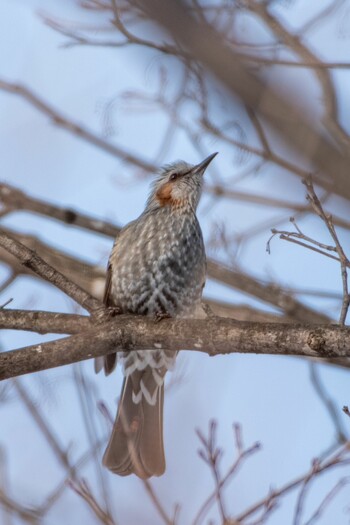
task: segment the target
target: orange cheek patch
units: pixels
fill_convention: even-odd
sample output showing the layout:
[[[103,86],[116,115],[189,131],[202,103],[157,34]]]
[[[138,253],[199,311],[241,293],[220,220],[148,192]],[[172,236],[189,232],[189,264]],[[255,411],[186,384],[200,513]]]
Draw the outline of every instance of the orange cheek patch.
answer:
[[[157,190],[156,197],[159,202],[161,206],[164,206],[171,203],[172,201],[172,186],[170,183],[165,183],[158,191]]]
[[[156,193],[156,197],[161,207],[169,205],[174,209],[180,209],[184,207],[187,203],[186,199],[174,199],[172,195],[172,188],[173,188],[172,184],[168,182],[161,187]]]

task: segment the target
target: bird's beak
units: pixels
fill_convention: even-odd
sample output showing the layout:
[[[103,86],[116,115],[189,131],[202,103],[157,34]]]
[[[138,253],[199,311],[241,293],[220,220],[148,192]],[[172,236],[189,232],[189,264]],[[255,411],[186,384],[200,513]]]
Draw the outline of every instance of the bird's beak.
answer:
[[[203,174],[210,163],[215,157],[218,153],[219,152],[214,152],[216,153],[211,154],[200,163],[194,166],[191,171],[193,175],[198,173]]]

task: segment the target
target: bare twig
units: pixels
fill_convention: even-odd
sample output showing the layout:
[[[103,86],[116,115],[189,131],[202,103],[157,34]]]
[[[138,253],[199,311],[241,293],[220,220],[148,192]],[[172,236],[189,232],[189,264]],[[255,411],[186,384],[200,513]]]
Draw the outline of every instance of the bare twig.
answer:
[[[2,494],[4,501],[8,501],[9,487],[8,467],[7,456],[6,451],[0,445],[0,503]],[[1,521],[4,525],[13,525],[13,518],[12,514],[14,510],[4,504],[3,504],[2,512],[0,512],[0,516],[2,516]]]
[[[167,525],[175,525],[175,521],[169,517],[164,508],[160,500],[156,494],[149,480],[142,480],[143,486],[144,484],[145,489],[154,505],[162,519],[163,522]]]
[[[297,499],[293,522],[293,525],[300,525],[302,515],[305,498],[311,482],[315,476],[319,471],[320,465],[318,460],[314,460],[310,471],[303,481],[301,489]]]
[[[203,518],[215,501],[217,497],[217,492],[221,492],[236,473],[245,459],[260,449],[260,444],[256,443],[244,450],[241,434],[241,427],[236,423],[233,427],[234,433],[235,444],[237,452],[237,457],[227,472],[221,479],[218,486],[217,486],[212,494],[208,497],[200,508],[191,525],[199,525]]]
[[[306,525],[312,525],[320,518],[326,507],[327,507],[340,491],[341,489],[350,483],[350,477],[346,477],[340,479],[335,485],[326,495],[321,502],[318,507],[313,514],[305,524]]]
[[[203,448],[199,450],[199,455],[210,468],[215,480],[215,498],[218,504],[221,518],[223,524],[227,524],[227,515],[223,498],[222,487],[223,484],[219,470],[219,462],[223,452],[216,444],[216,436],[217,424],[213,419],[209,424],[209,431],[207,439],[200,430],[196,431]]]
[[[303,181],[307,189],[308,199],[315,211],[324,222],[335,244],[335,250],[337,253],[340,261],[343,291],[343,300],[339,322],[342,325],[346,324],[345,323],[350,303],[350,297],[348,285],[347,267],[350,267],[350,262],[345,254],[336,232],[332,218],[332,216],[324,211],[322,205],[315,192],[314,189],[311,177],[310,177]]]
[[[342,280],[343,294],[342,306],[340,316],[339,323],[344,326],[350,303],[350,296],[348,286],[348,281],[347,270],[350,266],[350,262],[344,251],[337,235],[331,215],[325,212],[321,203],[315,192],[311,177],[303,180],[307,190],[307,198],[315,213],[319,216],[326,226],[334,242],[335,246],[324,244],[304,234],[298,226],[294,218],[290,219],[297,231],[291,232],[272,229],[272,235],[267,244],[267,251],[270,251],[270,244],[271,240],[275,235],[279,235],[281,240],[286,240],[321,254],[334,260],[340,263]],[[337,253],[337,257],[326,252],[329,251]]]
[[[97,501],[85,479],[81,479],[78,481],[69,480],[67,483],[70,488],[86,501],[93,512],[100,522],[105,525],[116,525],[116,523],[112,517],[108,512],[103,509]]]
[[[243,522],[249,517],[253,515],[258,511],[264,508],[281,496],[288,493],[299,486],[303,485],[312,472],[312,476],[317,476],[331,469],[348,465],[350,461],[348,457],[349,451],[349,447],[348,443],[343,446],[333,455],[324,461],[313,463],[310,470],[306,473],[287,483],[280,488],[272,491],[263,499],[255,503],[248,509],[237,516],[236,517],[237,522]]]
[[[99,454],[98,445],[99,440],[98,437],[94,418],[96,401],[93,397],[93,390],[87,381],[79,362],[73,368],[74,380],[77,390],[78,398],[86,432],[89,442],[96,473],[96,479],[101,491],[103,497],[105,509],[108,514],[111,514],[110,503],[111,500],[109,492],[108,482],[106,476],[105,477],[106,472],[102,467]]]
[[[17,277],[18,276],[16,272],[12,271],[11,271],[10,275],[4,280],[0,287],[0,293],[1,293],[12,284],[14,283]],[[4,307],[3,305],[2,308]]]
[[[74,468],[72,468],[68,457],[68,451],[65,451],[59,443],[58,438],[50,427],[48,423],[42,415],[38,406],[36,406],[24,386],[18,379],[14,379],[14,386],[22,401],[28,410],[39,429],[47,441],[50,447],[60,462],[69,472],[70,476],[75,478],[76,474]]]

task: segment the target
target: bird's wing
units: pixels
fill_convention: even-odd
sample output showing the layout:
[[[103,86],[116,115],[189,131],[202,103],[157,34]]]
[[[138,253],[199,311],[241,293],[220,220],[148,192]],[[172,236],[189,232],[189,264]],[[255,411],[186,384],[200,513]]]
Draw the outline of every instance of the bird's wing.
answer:
[[[112,306],[113,304],[111,300],[110,292],[111,292],[112,272],[112,267],[111,262],[109,262],[107,267],[106,278],[105,287],[104,291],[103,302],[105,306]]]

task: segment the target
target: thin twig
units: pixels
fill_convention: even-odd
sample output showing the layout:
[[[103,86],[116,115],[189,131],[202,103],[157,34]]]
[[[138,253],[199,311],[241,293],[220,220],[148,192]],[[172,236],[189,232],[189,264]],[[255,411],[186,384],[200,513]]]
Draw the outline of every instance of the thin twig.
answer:
[[[104,510],[97,501],[88,484],[85,479],[81,479],[78,481],[68,480],[67,485],[82,498],[86,501],[93,512],[100,522],[105,525],[116,525],[116,523],[112,517],[109,512]]]
[[[175,525],[175,521],[168,516],[153,488],[149,480],[142,480],[143,485],[147,492],[150,498],[162,519],[165,524],[168,525]]]
[[[340,491],[344,487],[350,483],[350,477],[346,477],[340,479],[335,485],[326,495],[321,502],[318,507],[313,514],[305,524],[306,525],[311,525],[317,521],[321,516],[325,509]]]
[[[349,444],[347,443],[339,449],[339,451],[328,459],[317,463],[317,469],[315,469],[315,465],[313,464],[310,470],[306,473],[287,483],[280,488],[272,491],[264,498],[254,504],[235,518],[239,523],[244,521],[250,516],[254,514],[258,511],[264,508],[279,497],[288,493],[292,490],[305,483],[305,481],[312,471],[312,475],[317,476],[333,468],[348,465],[350,461],[348,457],[349,451]]]
[[[199,525],[203,518],[215,501],[217,496],[217,490],[221,491],[228,483],[236,473],[239,468],[245,459],[260,449],[260,444],[256,443],[244,450],[241,434],[241,429],[239,425],[235,424],[233,427],[234,431],[235,444],[237,452],[237,457],[232,465],[228,470],[226,474],[221,478],[219,485],[205,501],[200,508],[193,521],[191,525]]]
[[[340,242],[333,223],[332,216],[324,211],[319,199],[315,193],[311,177],[309,177],[303,181],[307,189],[308,198],[315,211],[324,222],[335,244],[335,250],[337,253],[340,261],[343,291],[343,301],[340,315],[339,324],[344,325],[346,320],[347,315],[350,304],[350,297],[348,285],[347,267],[350,267],[350,262],[346,255]]]

